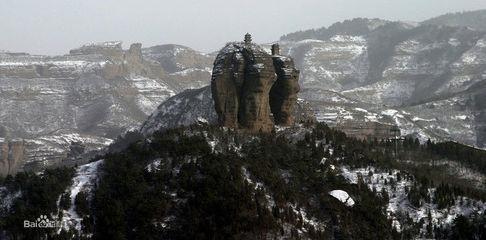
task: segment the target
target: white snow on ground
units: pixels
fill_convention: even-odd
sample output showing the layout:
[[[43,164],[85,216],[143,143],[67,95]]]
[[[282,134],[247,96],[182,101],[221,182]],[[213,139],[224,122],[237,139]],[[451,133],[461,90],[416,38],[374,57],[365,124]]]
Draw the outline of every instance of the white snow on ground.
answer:
[[[113,48],[121,46],[121,44],[124,42],[120,41],[107,41],[103,42],[94,42],[88,43],[82,46],[81,48],[92,47],[106,47]]]
[[[417,223],[422,219],[428,223],[427,215],[430,210],[434,225],[445,224],[451,224],[456,217],[461,215],[468,216],[473,213],[482,214],[486,209],[486,203],[463,197],[457,197],[454,205],[449,208],[442,209],[438,209],[437,205],[432,203],[423,203],[420,208],[416,208],[408,201],[406,188],[407,190],[413,185],[413,181],[406,173],[395,170],[389,172],[379,171],[373,167],[351,169],[345,165],[341,169],[342,174],[350,183],[357,184],[359,175],[367,185],[369,189],[374,189],[379,193],[384,189],[389,196],[389,202],[386,210],[389,218],[393,220],[393,224],[400,232],[402,224],[397,217],[403,213],[408,214],[413,221]],[[435,188],[429,188],[429,193],[432,199],[435,192]],[[397,173],[401,175],[400,181],[398,181]]]
[[[363,113],[368,113],[368,110],[361,108],[355,108],[356,111],[365,112]]]
[[[250,184],[254,185],[254,189],[259,189],[257,188],[263,187],[263,183],[259,182],[254,182],[251,178],[250,173],[247,169],[246,167],[242,167],[242,172],[244,179],[245,180]]]
[[[303,223],[304,223],[311,226],[315,229],[317,230],[324,231],[325,229],[325,224],[321,222],[320,222],[315,218],[314,217],[310,218],[304,208],[298,208],[296,205],[292,204],[288,204],[292,209],[292,210],[296,215],[301,217]],[[303,227],[301,228],[303,229],[298,229],[300,235],[303,232],[307,232],[307,229]]]
[[[300,216],[304,224],[311,226],[315,229],[322,231],[325,229],[325,224],[319,221],[314,217],[310,217],[307,213],[304,208],[299,207],[294,204],[288,203],[288,206],[291,207],[293,212],[298,216]],[[268,209],[272,211],[274,206],[275,206],[275,202],[272,196],[268,192],[266,188],[262,182],[252,180],[250,173],[245,166],[241,168],[243,179],[249,183],[249,184],[253,185],[255,190],[261,190],[264,192],[268,205]],[[298,230],[300,235],[301,234],[308,231],[304,226]]]
[[[71,206],[67,211],[63,209],[62,218],[63,228],[66,230],[73,228],[77,230],[77,231],[81,231],[81,222],[82,218],[79,216],[75,210],[75,199],[79,192],[84,191],[91,191],[91,189],[97,179],[98,175],[98,170],[99,166],[103,163],[103,160],[100,160],[93,162],[80,166],[76,169],[76,173],[73,179],[73,182],[71,186],[67,191],[69,194],[71,202]],[[61,228],[57,231],[60,232]]]
[[[145,168],[148,172],[154,172],[160,170],[161,160],[163,159],[158,158],[154,160],[153,159],[152,163],[148,164]]]
[[[200,123],[209,124],[209,121],[205,118],[201,117],[197,117],[197,122]]]
[[[352,207],[355,203],[354,201],[349,195],[346,191],[340,190],[332,190],[334,191],[330,191],[329,194],[337,199],[346,205],[350,207]]]
[[[5,66],[12,67],[24,66],[39,65],[49,65],[61,68],[84,68],[88,66],[96,65],[100,66],[104,66],[106,63],[105,61],[101,62],[91,62],[79,60],[71,61],[65,60],[67,61],[9,61],[0,61],[0,67],[7,67]]]
[[[334,35],[330,40],[334,42],[344,42],[361,43],[366,43],[366,39],[362,36],[358,36],[344,35]]]
[[[477,188],[481,188],[485,189],[486,187],[483,182],[486,182],[486,176],[477,171],[455,161],[445,160],[439,160],[441,161],[436,161],[429,163],[429,165],[438,166],[447,166],[447,169],[448,173],[461,179],[464,179],[469,181],[471,185],[473,185]]]
[[[3,209],[7,211],[9,210],[13,202],[22,195],[22,191],[18,191],[12,194],[4,187],[0,187],[0,213],[2,209]]]
[[[391,116],[392,117],[396,115],[397,113],[398,115],[398,111],[394,109],[388,109],[381,112],[383,115]]]
[[[217,138],[212,137],[214,136],[209,136],[208,132],[206,131],[203,132],[204,137],[206,140],[208,144],[211,148],[211,151],[214,152],[216,151],[216,146],[217,146],[219,142],[218,142]],[[200,117],[196,118],[199,119],[199,118]]]
[[[187,68],[187,69],[180,71],[172,73],[170,75],[187,76],[193,73],[195,73],[200,72],[198,73],[205,72],[212,73],[212,69],[208,68],[203,68],[205,69],[199,68]]]
[[[413,116],[412,121],[424,121],[428,122],[437,121],[437,120],[433,118],[431,119],[426,119],[418,117],[414,117]]]
[[[451,119],[456,120],[466,120],[467,118],[467,116],[465,115],[458,115],[456,116],[452,116]]]
[[[322,43],[325,41],[313,39],[305,39],[303,40],[302,40],[296,43],[297,44],[301,44],[316,43]]]
[[[134,85],[137,89],[139,94],[137,96],[137,104],[139,107],[145,114],[150,115],[162,102],[176,94],[170,87],[166,84],[155,79],[152,79],[140,76],[134,76],[131,80],[133,81]]]
[[[156,79],[147,78],[142,76],[136,76],[131,78],[139,92],[144,93],[149,92],[153,92],[166,91],[171,96],[175,95],[175,92],[171,89],[164,83],[161,82]]]
[[[39,137],[41,138],[38,139],[47,141],[54,142],[61,145],[70,145],[72,141],[73,142],[81,142],[86,144],[90,144],[101,145],[101,147],[107,146],[113,142],[113,140],[111,139],[100,137],[92,138],[92,137],[79,134],[75,133],[70,133],[72,134],[66,134],[47,136]]]

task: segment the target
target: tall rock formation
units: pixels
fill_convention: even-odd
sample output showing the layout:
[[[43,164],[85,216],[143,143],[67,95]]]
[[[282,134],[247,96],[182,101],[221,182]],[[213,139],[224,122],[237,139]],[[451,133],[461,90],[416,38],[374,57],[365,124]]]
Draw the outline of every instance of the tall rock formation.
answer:
[[[272,130],[275,123],[281,125],[289,125],[293,124],[292,114],[296,100],[296,96],[299,90],[298,83],[299,71],[295,69],[292,59],[278,55],[278,45],[273,46],[273,56],[269,54],[261,47],[251,42],[251,36],[247,34],[244,42],[227,44],[219,53],[214,64],[211,86],[216,111],[220,125],[237,129],[245,129],[251,132],[268,132]]]
[[[23,139],[15,139],[7,142],[4,138],[0,138],[0,176],[15,175],[18,171],[20,166],[24,161],[25,147]]]
[[[295,68],[293,58],[282,56],[281,57],[278,44],[274,44],[272,47],[273,62],[277,76],[277,80],[270,92],[270,104],[271,110],[274,115],[275,124],[280,125],[291,125],[294,121],[294,114],[295,103],[297,100],[297,94],[300,90],[300,87],[298,83],[300,71]]]

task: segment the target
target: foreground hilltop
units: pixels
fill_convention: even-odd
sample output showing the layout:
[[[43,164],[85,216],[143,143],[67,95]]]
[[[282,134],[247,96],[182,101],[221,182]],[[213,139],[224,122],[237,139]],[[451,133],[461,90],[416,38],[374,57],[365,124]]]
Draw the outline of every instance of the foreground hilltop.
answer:
[[[396,146],[388,141],[364,142],[351,138],[322,124],[306,124],[288,128],[280,128],[270,134],[250,134],[201,123],[187,127],[158,131],[134,142],[130,137],[117,139],[117,145],[126,147],[73,170],[67,169],[49,170],[40,175],[22,173],[5,181],[0,193],[3,197],[0,206],[0,228],[5,237],[14,239],[36,239],[41,236],[65,239],[81,237],[96,239],[348,239],[411,239],[420,238],[437,239],[484,238],[486,199],[484,185],[471,175],[460,175],[454,172],[459,165],[463,172],[485,174],[485,152],[452,143],[428,143],[421,146],[418,140],[408,139]],[[63,228],[27,229],[20,227],[25,219],[35,219],[46,212],[51,220],[63,221]]]

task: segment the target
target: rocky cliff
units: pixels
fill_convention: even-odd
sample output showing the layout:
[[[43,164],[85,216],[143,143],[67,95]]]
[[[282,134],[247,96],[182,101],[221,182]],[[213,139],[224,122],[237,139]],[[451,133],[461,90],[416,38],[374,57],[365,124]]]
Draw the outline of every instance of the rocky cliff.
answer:
[[[24,141],[20,139],[14,139],[10,141],[6,141],[3,137],[0,141],[0,176],[3,176],[16,174],[19,168],[24,162],[24,156],[25,148]]]
[[[419,137],[423,140],[430,138],[438,140],[452,140],[481,147],[485,146],[483,97],[486,68],[486,36],[484,31],[461,25],[449,26],[449,21],[427,21],[420,23],[393,22],[377,19],[355,19],[334,24],[330,27],[293,33],[282,37],[280,43],[283,53],[293,57],[297,66],[301,71],[300,83],[302,90],[299,97],[307,99],[316,110],[319,119],[332,125],[350,121],[377,121],[401,126],[402,134],[409,134]],[[474,22],[482,12],[475,12],[444,17],[448,19],[458,17],[463,23]]]
[[[54,164],[61,164],[68,155],[72,144],[82,144],[87,152],[101,148],[111,143],[112,139],[129,129],[137,128],[163,101],[185,89],[202,87],[210,83],[210,63],[214,58],[185,47],[161,46],[142,48],[142,44],[132,44],[128,50],[123,50],[121,42],[105,42],[107,43],[90,44],[71,50],[69,54],[61,56],[43,56],[18,53],[0,52],[0,138],[8,135],[7,139],[23,139],[25,148],[24,163],[19,166],[19,170],[35,170]],[[168,67],[169,63],[180,67],[174,70]],[[198,63],[193,65],[187,65],[193,59],[197,59]],[[5,172],[7,168],[0,165],[0,171]]]
[[[294,118],[293,113],[297,99],[297,95],[300,90],[299,81],[299,77],[300,71],[296,69],[292,58],[279,55],[278,45],[273,45],[272,53],[273,55],[273,63],[277,76],[277,80],[272,87],[270,93],[270,103],[271,111],[273,114],[275,124],[280,125],[288,126],[294,123]]]
[[[229,43],[221,50],[215,60],[211,84],[213,98],[220,125],[236,129],[240,128],[255,132],[268,132],[272,130],[275,123],[282,125],[289,125],[293,124],[292,112],[296,101],[299,89],[298,82],[299,72],[294,68],[292,60],[282,56],[276,51],[272,56],[259,46],[250,42],[243,43]]]

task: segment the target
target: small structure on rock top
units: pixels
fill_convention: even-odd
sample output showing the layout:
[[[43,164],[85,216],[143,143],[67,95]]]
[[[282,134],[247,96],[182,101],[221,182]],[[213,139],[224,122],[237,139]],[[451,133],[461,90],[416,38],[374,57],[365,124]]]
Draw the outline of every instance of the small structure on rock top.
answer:
[[[251,42],[251,35],[246,33],[244,42],[229,43],[220,51],[215,61],[211,83],[212,93],[219,124],[230,128],[247,130],[251,132],[270,132],[275,124],[279,125],[288,126],[294,123],[293,113],[300,88],[298,84],[299,76],[299,71],[295,68],[293,60],[289,57],[279,56],[278,45],[271,48],[275,52],[271,56],[261,47]]]
[[[272,55],[280,55],[280,49],[279,44],[273,44],[271,49]]]
[[[252,38],[251,34],[247,33],[244,38],[245,45],[246,44],[248,45],[252,43]]]

